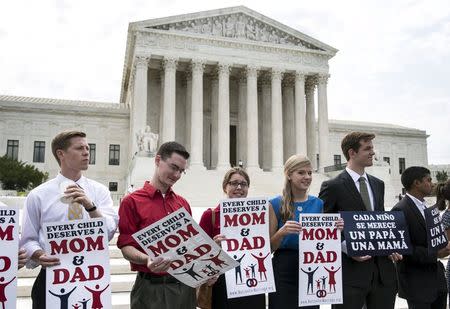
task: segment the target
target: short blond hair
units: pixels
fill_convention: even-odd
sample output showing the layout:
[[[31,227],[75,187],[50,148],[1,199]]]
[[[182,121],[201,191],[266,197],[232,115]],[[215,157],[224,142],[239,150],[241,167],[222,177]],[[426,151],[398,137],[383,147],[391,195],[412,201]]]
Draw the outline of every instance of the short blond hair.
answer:
[[[70,140],[75,137],[80,137],[85,138],[86,134],[85,133],[81,131],[72,130],[70,131],[64,131],[55,136],[51,143],[52,151],[53,154],[59,165],[61,165],[61,163],[57,155],[57,150],[62,150],[66,151],[70,146],[71,144]]]

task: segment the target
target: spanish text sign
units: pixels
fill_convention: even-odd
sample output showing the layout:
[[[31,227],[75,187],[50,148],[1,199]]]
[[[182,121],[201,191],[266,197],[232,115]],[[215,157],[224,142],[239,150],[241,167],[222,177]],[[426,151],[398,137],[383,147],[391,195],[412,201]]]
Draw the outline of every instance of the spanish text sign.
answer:
[[[242,199],[229,199],[221,201],[220,205],[221,213],[220,221],[221,225],[221,233],[227,238],[222,243],[222,248],[240,264],[234,270],[229,271],[225,274],[228,298],[233,298],[245,296],[275,292],[275,286],[272,265],[270,245],[269,227],[268,200],[264,198],[244,198]]]
[[[46,251],[47,255],[59,257],[60,265],[46,268],[46,308],[112,308],[111,300],[110,273],[110,268],[107,231],[104,217],[94,219],[78,220],[43,224],[46,237]]]
[[[341,246],[340,232],[336,227],[336,223],[340,216],[339,214],[300,214],[299,221],[302,229],[299,235],[299,307],[327,304],[343,304],[342,289]]]
[[[3,206],[5,207],[0,207],[0,246],[2,249],[2,253],[0,256],[0,300],[1,308],[10,309],[16,308],[17,280],[18,254],[19,233],[18,231],[19,227],[18,220],[19,220],[18,209],[13,207]]]
[[[173,260],[167,272],[185,284],[192,287],[197,287],[212,277],[218,275],[236,267],[237,263],[224,252],[203,230],[192,218],[185,208],[182,208],[132,235],[137,242],[152,259],[159,256]]]
[[[430,252],[435,252],[447,246],[448,241],[447,239],[446,232],[443,226],[437,205],[424,209],[425,220],[427,228],[427,232],[428,250]]]
[[[340,213],[344,221],[345,227],[344,232],[348,256],[386,256],[393,253],[406,254],[410,254],[412,250],[408,230],[403,212],[393,211],[389,212],[383,211],[359,212],[350,212],[344,211]]]

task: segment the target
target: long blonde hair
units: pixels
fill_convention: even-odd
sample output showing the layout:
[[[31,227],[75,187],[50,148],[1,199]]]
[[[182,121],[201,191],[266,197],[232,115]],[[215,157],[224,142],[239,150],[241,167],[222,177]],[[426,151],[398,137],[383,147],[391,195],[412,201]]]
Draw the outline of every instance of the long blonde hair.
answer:
[[[293,201],[293,197],[291,185],[290,180],[290,175],[295,171],[306,166],[311,165],[311,162],[308,157],[304,156],[305,155],[296,154],[287,159],[284,165],[284,185],[282,193],[281,209],[280,212],[282,221],[285,222],[290,219],[294,217]]]

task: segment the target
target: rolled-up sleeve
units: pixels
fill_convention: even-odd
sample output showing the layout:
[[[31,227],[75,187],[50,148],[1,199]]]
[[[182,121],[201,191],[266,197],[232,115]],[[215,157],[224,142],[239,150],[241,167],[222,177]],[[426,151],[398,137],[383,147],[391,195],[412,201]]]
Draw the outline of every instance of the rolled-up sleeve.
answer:
[[[26,264],[26,268],[34,268],[38,266],[38,264],[30,259],[34,252],[38,250],[44,250],[41,246],[39,242],[39,229],[41,225],[40,222],[41,215],[40,204],[39,198],[31,192],[27,197],[25,201],[24,210],[22,221],[21,232],[21,238],[19,243],[20,247],[25,249],[27,254],[28,260]]]

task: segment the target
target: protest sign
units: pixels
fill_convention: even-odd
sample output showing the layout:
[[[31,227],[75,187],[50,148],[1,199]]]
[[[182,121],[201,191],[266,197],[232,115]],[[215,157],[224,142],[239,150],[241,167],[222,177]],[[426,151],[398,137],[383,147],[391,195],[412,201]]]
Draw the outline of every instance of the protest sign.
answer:
[[[299,221],[302,229],[299,235],[299,307],[310,306],[325,304],[339,304],[343,303],[342,288],[341,248],[341,241],[340,232],[336,227],[336,221],[341,217],[337,214],[300,214]]]
[[[17,284],[18,252],[19,234],[18,230],[19,228],[18,219],[19,221],[18,209],[14,207],[9,207],[0,207],[0,245],[2,249],[2,254],[0,254],[0,303],[2,308],[9,309],[16,308]]]
[[[227,238],[222,243],[222,248],[236,260],[241,264],[232,271],[230,271],[225,274],[228,298],[232,298],[266,293],[275,292],[275,286],[272,266],[270,245],[268,203],[267,199],[261,198],[243,198],[241,199],[229,199],[221,201],[220,205],[221,209],[220,227],[221,233]]]
[[[224,252],[203,230],[192,218],[185,208],[180,209],[168,215],[162,219],[135,233],[133,237],[136,241],[152,259],[159,256],[172,260],[168,273],[185,284],[192,287],[197,287],[211,278],[237,266],[237,263]]]
[[[60,265],[46,268],[46,308],[112,308],[111,299],[110,270],[107,229],[104,218],[47,223],[43,225],[46,238],[46,255],[58,257],[60,261]]]
[[[430,253],[435,252],[447,246],[448,241],[447,239],[446,232],[443,226],[437,205],[433,206],[425,209],[424,211],[426,226],[427,234],[428,250]]]
[[[412,252],[410,239],[403,212],[398,212],[394,211],[390,212],[381,211],[359,212],[342,211],[341,215],[344,220],[345,227],[344,232],[348,256],[363,256],[367,255],[374,256],[385,256],[394,253],[405,254],[409,254]]]

